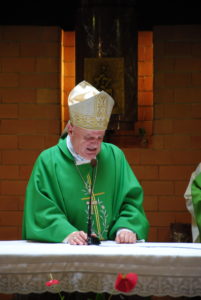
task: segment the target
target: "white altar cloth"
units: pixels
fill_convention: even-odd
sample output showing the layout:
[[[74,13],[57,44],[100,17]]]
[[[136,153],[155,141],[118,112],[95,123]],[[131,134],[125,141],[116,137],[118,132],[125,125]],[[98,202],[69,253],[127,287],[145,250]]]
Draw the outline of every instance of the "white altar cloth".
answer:
[[[114,283],[118,272],[125,273],[133,272],[138,274],[138,281],[136,287],[128,294],[135,294],[143,296],[164,296],[168,295],[173,297],[186,296],[190,297],[197,296],[201,296],[201,244],[185,243],[153,243],[117,244],[111,241],[102,242],[99,246],[92,245],[88,246],[75,246],[59,243],[43,243],[24,241],[0,241],[0,293],[17,293],[26,294],[34,292],[39,293],[47,291],[55,292],[53,287],[47,287],[44,283],[50,279],[49,274],[51,273],[54,279],[60,280],[60,289],[67,292],[79,291],[82,292],[105,292],[113,294],[120,293],[114,289]]]

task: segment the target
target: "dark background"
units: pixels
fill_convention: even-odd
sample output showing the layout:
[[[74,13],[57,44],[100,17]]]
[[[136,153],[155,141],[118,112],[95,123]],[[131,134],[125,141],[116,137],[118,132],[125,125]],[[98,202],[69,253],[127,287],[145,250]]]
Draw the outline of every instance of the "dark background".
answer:
[[[74,30],[76,21],[77,9],[82,5],[87,3],[90,5],[115,5],[128,5],[135,8],[137,17],[138,30],[151,30],[154,25],[158,25],[201,24],[201,16],[200,7],[201,1],[169,1],[131,0],[68,0],[62,1],[58,0],[54,1],[48,1],[44,0],[38,1],[29,0],[25,1],[20,0],[18,1],[5,1],[1,2],[0,15],[0,25],[42,25],[59,26],[65,30]]]

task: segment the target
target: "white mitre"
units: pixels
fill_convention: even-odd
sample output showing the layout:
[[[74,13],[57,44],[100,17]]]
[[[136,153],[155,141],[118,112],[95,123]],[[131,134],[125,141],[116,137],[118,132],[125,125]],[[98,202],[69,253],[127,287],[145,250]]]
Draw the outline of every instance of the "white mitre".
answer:
[[[103,91],[99,91],[94,87],[86,81],[82,81],[72,89],[68,97],[68,103],[70,116],[70,120],[73,125],[87,129],[96,130],[106,130],[108,125],[114,104],[113,98],[107,93]]]

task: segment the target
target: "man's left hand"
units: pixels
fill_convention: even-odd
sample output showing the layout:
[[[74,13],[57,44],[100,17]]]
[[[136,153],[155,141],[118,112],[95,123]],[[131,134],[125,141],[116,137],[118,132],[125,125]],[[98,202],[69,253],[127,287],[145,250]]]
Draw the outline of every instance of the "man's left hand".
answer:
[[[117,235],[115,239],[116,242],[119,243],[136,243],[137,237],[136,238],[136,233],[126,230],[122,229]]]

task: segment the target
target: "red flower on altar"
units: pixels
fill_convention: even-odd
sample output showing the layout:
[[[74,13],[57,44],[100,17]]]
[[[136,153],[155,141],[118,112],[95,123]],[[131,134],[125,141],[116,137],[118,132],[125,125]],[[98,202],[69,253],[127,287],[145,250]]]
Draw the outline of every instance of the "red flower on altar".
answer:
[[[46,282],[45,284],[46,286],[50,286],[59,284],[59,281],[55,279],[51,279],[51,280]]]
[[[138,280],[138,277],[136,273],[132,273],[124,274],[119,273],[117,276],[115,283],[115,289],[122,292],[128,292],[132,290],[136,285]]]
[[[59,280],[53,279],[53,277],[51,273],[50,274],[50,280],[45,283],[46,286],[49,287],[53,286],[53,287],[57,292],[59,296],[60,300],[64,300],[65,299],[64,295],[63,297],[60,291],[60,287],[58,286],[54,287],[55,285],[59,285],[60,284]]]

